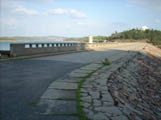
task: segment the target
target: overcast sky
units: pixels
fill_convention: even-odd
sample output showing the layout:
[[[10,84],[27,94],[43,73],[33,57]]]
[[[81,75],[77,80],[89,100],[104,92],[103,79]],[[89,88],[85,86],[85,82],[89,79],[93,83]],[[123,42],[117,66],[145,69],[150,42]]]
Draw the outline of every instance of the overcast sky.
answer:
[[[152,29],[157,29],[161,30],[161,0],[0,0],[0,32],[0,36],[46,36],[51,35],[56,36],[79,37],[91,35],[109,35],[116,31],[121,31],[133,28],[141,28],[142,26],[146,26]]]

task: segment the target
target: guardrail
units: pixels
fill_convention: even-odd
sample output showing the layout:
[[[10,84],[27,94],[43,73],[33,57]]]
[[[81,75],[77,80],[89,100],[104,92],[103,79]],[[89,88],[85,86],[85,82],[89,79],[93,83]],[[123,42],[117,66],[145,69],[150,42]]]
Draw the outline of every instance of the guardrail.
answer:
[[[65,47],[63,46],[68,47],[76,45],[76,43],[28,43],[30,44],[25,44],[25,48],[36,48],[49,47]]]

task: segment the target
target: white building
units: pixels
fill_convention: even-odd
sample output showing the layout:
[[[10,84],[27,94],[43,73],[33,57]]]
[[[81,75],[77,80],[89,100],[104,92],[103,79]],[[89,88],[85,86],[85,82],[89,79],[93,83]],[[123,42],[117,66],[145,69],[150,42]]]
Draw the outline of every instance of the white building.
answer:
[[[89,38],[89,43],[93,43],[93,36],[90,35]]]
[[[145,30],[144,31],[148,29],[150,29],[146,26],[142,26],[141,30]]]

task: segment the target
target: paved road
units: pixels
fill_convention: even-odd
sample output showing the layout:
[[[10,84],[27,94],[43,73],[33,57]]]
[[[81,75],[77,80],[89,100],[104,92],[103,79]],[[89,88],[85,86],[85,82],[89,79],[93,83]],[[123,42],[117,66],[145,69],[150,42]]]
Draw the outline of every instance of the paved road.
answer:
[[[82,66],[91,62],[101,60],[106,57],[123,52],[124,51],[113,50],[109,51],[95,51],[80,53],[76,53],[63,55],[46,57],[31,59],[29,60],[13,61],[2,63],[0,63],[0,114],[1,120],[50,120],[53,118],[50,116],[42,116],[35,114],[36,108],[30,105],[31,104],[36,101],[38,101],[40,97],[46,89],[50,83],[58,78],[62,77],[66,77],[65,76],[66,73],[71,71]]]

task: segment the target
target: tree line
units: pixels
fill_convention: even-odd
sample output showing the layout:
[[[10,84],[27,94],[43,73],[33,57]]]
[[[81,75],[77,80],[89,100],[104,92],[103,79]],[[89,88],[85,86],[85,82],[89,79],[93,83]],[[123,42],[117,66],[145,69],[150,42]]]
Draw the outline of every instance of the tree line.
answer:
[[[147,42],[153,43],[155,45],[161,45],[161,31],[159,30],[148,29],[146,30],[134,29],[130,29],[132,30],[129,30],[117,33],[118,32],[113,33],[112,35],[108,37],[109,40],[120,39],[131,39],[138,40],[138,41],[142,39],[147,39]]]

